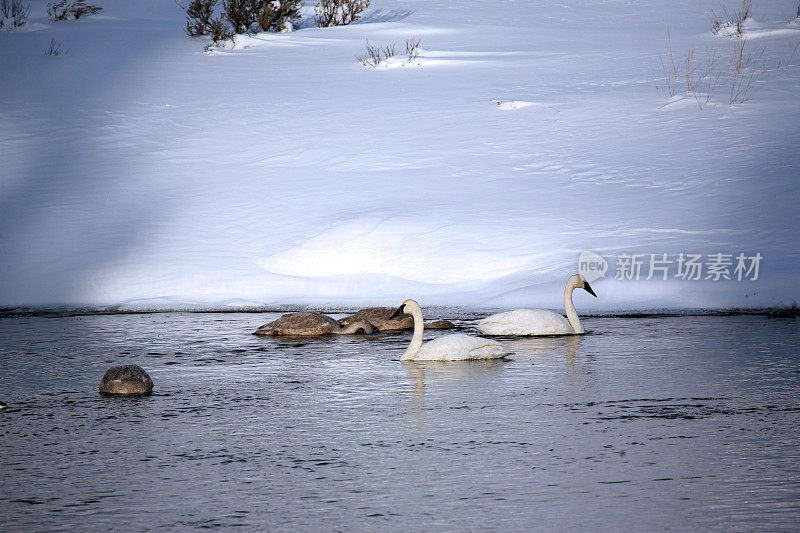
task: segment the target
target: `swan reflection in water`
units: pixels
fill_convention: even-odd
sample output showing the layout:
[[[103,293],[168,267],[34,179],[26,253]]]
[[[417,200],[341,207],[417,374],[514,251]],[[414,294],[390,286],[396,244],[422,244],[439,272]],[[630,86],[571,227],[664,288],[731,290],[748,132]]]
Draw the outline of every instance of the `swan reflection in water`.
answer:
[[[415,431],[422,431],[426,421],[425,398],[427,387],[436,384],[445,388],[449,386],[465,388],[472,382],[478,382],[500,375],[509,366],[509,359],[486,359],[484,360],[460,361],[418,361],[410,360],[401,362],[413,387],[409,390],[411,403],[411,407],[409,411]]]
[[[511,351],[515,352],[515,359],[526,358],[532,360],[534,364],[540,366],[542,372],[556,371],[560,365],[564,364],[564,375],[569,386],[576,386],[583,375],[587,373],[585,366],[581,364],[585,358],[585,350],[580,349],[585,341],[585,336],[570,335],[572,336],[531,337],[519,337],[503,339],[504,346]]]
[[[574,367],[581,346],[584,341],[584,336],[571,335],[571,336],[525,336],[503,338],[503,344],[511,351],[515,352],[515,356],[523,356],[539,358],[545,357],[551,360],[562,354],[568,367]]]
[[[422,362],[408,361],[402,362],[414,385],[412,396],[419,399],[423,398],[426,384],[441,383],[482,379],[487,376],[500,374],[508,363],[508,360],[498,359],[491,359],[487,360],[480,360],[460,362],[440,361],[426,361]]]
[[[504,348],[514,353],[510,360],[496,359],[457,362],[441,361],[429,361],[421,362],[407,361],[403,364],[413,386],[411,393],[412,402],[418,407],[423,407],[426,386],[437,383],[446,385],[450,382],[459,382],[479,380],[498,375],[505,371],[513,371],[513,365],[527,359],[542,367],[542,373],[549,372],[563,364],[565,368],[565,376],[569,386],[575,386],[585,372],[580,363],[582,358],[581,347],[584,342],[584,336],[566,336],[536,337],[510,337],[502,339]]]

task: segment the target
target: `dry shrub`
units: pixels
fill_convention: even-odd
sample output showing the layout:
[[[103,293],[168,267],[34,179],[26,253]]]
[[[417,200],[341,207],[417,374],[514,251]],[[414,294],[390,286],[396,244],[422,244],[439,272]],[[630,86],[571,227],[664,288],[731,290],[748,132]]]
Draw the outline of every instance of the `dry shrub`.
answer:
[[[364,54],[356,55],[356,58],[365,66],[377,67],[383,60],[394,56],[396,52],[394,44],[385,46],[386,47],[381,48],[371,45],[367,39]]]
[[[102,7],[89,4],[84,0],[58,0],[47,4],[47,12],[50,19],[54,21],[62,21],[77,20],[84,16],[95,14],[102,11]]]
[[[763,47],[757,57],[747,50],[747,38],[734,39],[730,62],[727,71],[717,68],[715,52],[709,48],[703,59],[696,59],[693,45],[691,46],[683,59],[676,60],[671,44],[670,34],[668,29],[668,58],[661,58],[665,87],[672,98],[684,87],[686,93],[694,97],[700,109],[703,109],[701,94],[705,91],[704,102],[709,102],[721,79],[730,80],[730,91],[728,95],[728,104],[742,103],[748,100],[749,91],[756,74],[763,73],[765,68],[762,59],[765,49]]]
[[[261,31],[291,31],[301,16],[300,10],[303,4],[302,0],[282,0],[278,3],[269,1],[263,2],[256,13],[256,22]]]
[[[397,55],[396,44],[387,45],[381,48],[371,45],[367,39],[365,51],[363,54],[356,55],[356,59],[366,66],[378,67],[382,61],[389,58]],[[420,39],[407,39],[405,45],[405,49],[409,65],[414,59],[418,58],[422,50]]]
[[[357,20],[361,17],[362,12],[368,8],[370,4],[370,0],[320,0],[319,4],[315,7],[315,22],[318,27],[326,27],[347,25]]]
[[[45,51],[45,55],[56,57],[62,54],[61,49],[61,41],[57,42],[54,38],[51,38],[48,48]]]
[[[192,0],[189,4],[186,10],[186,31],[189,36],[194,36],[204,35],[212,32],[212,27],[213,23],[212,19],[214,10],[218,0]]]
[[[24,5],[21,0],[0,0],[0,29],[5,28],[15,28],[24,25],[27,21],[30,11],[30,5]]]
[[[763,66],[760,66],[762,57],[765,51],[764,47],[755,59],[751,52],[746,50],[746,46],[747,42],[746,38],[734,40],[733,47],[733,51],[729,69],[732,75],[731,91],[729,97],[729,104],[742,103],[748,100],[748,93],[755,74],[760,70],[763,72]]]
[[[718,16],[712,11],[710,16],[712,25],[712,33],[717,34],[723,33],[733,37],[740,37],[744,35],[744,21],[751,16],[751,0],[742,0],[742,7],[729,11],[724,5],[722,8],[722,15]]]
[[[300,17],[300,10],[303,4],[302,0],[223,0],[223,15],[231,25],[236,33],[250,33],[256,31],[282,31],[291,30],[293,26]]]
[[[230,26],[220,17],[219,17],[211,22],[210,33],[212,40],[215,45],[219,45],[223,41],[231,39],[234,37],[234,33]]]

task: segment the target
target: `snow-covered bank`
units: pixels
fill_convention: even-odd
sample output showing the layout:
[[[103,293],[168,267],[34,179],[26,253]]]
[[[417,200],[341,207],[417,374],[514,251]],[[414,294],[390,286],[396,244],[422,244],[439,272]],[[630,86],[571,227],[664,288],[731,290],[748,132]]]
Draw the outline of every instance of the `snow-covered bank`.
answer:
[[[203,53],[204,41],[183,34],[183,12],[172,2],[103,2],[104,14],[61,25],[46,20],[43,2],[32,2],[31,22],[38,31],[0,32],[0,305],[79,304],[157,308],[277,306],[284,303],[329,306],[394,303],[412,295],[422,303],[483,308],[522,305],[558,307],[566,278],[576,270],[580,251],[593,250],[610,261],[607,277],[592,283],[600,297],[576,300],[579,310],[769,307],[797,298],[800,120],[800,52],[786,65],[800,37],[793,1],[754,2],[748,48],[762,54],[746,102],[729,105],[728,67],[733,39],[712,34],[707,15],[719,2],[480,2],[374,1],[362,24],[251,37],[232,48]],[[676,58],[688,50],[715,50],[721,81],[711,95],[667,94],[660,58],[667,56],[667,27]],[[368,68],[355,59],[366,43],[401,45],[408,38],[421,39],[422,57],[409,68]],[[730,281],[675,279],[680,254],[731,254]],[[623,254],[669,254],[671,280],[614,280]],[[737,281],[732,274],[739,254],[763,256],[758,279]],[[51,37],[62,42],[67,54],[53,58],[43,54]]]

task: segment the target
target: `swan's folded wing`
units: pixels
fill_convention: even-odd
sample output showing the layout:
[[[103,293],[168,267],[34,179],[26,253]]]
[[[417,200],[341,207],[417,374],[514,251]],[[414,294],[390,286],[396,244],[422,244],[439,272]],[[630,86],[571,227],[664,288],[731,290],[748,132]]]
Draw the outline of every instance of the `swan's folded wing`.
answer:
[[[497,359],[504,358],[512,354],[509,352],[505,351],[500,343],[494,343],[490,344],[485,344],[478,346],[469,351],[470,359]],[[481,339],[487,342],[493,342],[487,339]]]
[[[561,315],[548,310],[540,309],[519,309],[492,315],[481,320],[476,327],[482,333],[486,335],[554,335],[572,333],[573,331],[567,319]]]
[[[514,323],[510,321],[511,312],[505,312],[489,316],[483,319],[476,325],[476,329],[485,335],[514,335]]]
[[[461,334],[453,334],[435,339],[425,344],[414,358],[416,360],[438,360],[442,361],[449,360],[492,359],[505,357],[507,354],[500,343],[489,339]]]

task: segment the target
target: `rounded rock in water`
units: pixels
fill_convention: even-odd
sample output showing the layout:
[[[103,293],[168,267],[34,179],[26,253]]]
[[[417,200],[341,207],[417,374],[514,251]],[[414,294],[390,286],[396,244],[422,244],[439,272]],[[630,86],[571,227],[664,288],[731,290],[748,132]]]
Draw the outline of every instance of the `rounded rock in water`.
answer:
[[[140,367],[136,365],[125,365],[123,366],[116,366],[107,370],[101,381],[99,388],[100,392],[104,394],[117,395],[143,395],[150,394],[153,388],[153,382],[149,375]]]

